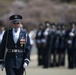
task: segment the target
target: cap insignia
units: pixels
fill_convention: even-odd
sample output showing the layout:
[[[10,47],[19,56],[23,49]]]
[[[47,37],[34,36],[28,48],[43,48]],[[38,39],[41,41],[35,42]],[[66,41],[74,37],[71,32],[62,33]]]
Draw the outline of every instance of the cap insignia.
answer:
[[[17,15],[15,15],[15,18],[17,18]]]

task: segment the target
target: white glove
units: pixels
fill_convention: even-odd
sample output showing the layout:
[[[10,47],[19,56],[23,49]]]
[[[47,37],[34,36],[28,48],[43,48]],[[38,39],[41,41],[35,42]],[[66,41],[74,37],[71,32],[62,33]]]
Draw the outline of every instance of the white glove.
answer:
[[[71,32],[70,31],[69,36],[73,37],[75,35],[73,34],[75,33]]]
[[[0,69],[3,70],[4,67],[1,63],[0,65]]]
[[[26,62],[23,64],[23,68],[27,68],[27,64]]]
[[[67,42],[68,44],[72,44],[72,40],[68,40]]]

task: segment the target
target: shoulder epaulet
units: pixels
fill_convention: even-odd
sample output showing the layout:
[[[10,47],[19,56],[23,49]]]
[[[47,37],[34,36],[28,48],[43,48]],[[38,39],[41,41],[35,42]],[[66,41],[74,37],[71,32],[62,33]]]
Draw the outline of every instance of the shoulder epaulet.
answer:
[[[26,29],[20,29],[24,32],[26,32]]]

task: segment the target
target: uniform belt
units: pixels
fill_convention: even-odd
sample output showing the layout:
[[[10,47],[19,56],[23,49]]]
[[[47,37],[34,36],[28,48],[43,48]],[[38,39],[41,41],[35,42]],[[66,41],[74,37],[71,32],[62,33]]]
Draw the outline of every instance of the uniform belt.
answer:
[[[14,53],[19,52],[24,52],[22,50],[16,49],[8,49],[8,52],[16,52]]]

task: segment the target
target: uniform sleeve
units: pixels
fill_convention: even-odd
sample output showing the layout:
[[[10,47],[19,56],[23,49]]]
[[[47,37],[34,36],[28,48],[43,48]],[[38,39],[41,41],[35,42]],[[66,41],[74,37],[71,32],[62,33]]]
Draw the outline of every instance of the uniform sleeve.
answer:
[[[30,39],[28,34],[26,34],[26,42],[25,49],[24,62],[26,62],[28,65],[30,61],[30,45],[31,47],[30,43]]]
[[[6,44],[6,40],[7,32],[5,32],[3,36],[2,43],[1,43],[0,56],[0,63],[3,63],[4,59],[5,49]]]

